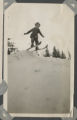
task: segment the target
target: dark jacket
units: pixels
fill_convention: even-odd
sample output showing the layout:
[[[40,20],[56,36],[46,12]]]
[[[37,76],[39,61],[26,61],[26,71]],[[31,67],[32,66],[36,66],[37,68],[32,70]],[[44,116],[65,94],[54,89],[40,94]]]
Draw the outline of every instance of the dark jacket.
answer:
[[[43,37],[44,37],[39,28],[36,28],[36,27],[33,28],[26,33],[27,34],[31,33],[31,35],[30,36],[31,38],[38,38],[38,34],[40,34]],[[32,32],[32,33],[31,33]]]

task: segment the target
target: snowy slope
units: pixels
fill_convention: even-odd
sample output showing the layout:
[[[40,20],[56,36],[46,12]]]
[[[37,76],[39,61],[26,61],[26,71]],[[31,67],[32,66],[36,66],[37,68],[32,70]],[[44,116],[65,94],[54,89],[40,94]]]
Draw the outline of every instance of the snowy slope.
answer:
[[[69,112],[69,108],[70,98],[69,93],[70,95],[70,62],[69,60],[65,60],[53,58],[51,57],[49,58],[39,57],[34,54],[32,54],[32,52],[23,51],[13,54],[9,55],[8,58],[8,92],[8,108],[9,112],[14,113],[54,113],[64,113]]]

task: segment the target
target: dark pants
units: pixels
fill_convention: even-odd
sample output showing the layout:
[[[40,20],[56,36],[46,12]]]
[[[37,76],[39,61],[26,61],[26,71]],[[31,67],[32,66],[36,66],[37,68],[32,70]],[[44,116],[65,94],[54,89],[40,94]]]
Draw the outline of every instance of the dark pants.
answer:
[[[34,46],[34,41],[36,46],[37,45],[39,44],[38,38],[33,38],[32,36],[31,41],[31,46]]]

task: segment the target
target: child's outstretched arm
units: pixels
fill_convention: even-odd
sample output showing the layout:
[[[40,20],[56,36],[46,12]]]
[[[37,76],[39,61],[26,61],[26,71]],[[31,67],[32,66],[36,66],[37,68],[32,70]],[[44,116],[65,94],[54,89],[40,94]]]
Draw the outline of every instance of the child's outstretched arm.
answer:
[[[23,35],[28,34],[34,30],[32,29],[30,30],[26,33],[23,33],[25,34]]]
[[[39,33],[44,39],[44,36],[39,29]]]

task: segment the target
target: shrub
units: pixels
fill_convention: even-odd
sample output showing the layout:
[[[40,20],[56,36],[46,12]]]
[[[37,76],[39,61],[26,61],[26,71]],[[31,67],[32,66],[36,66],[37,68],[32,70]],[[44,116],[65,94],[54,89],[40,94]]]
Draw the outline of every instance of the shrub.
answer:
[[[45,52],[44,57],[50,57],[50,54],[48,49],[48,45],[47,44]]]

